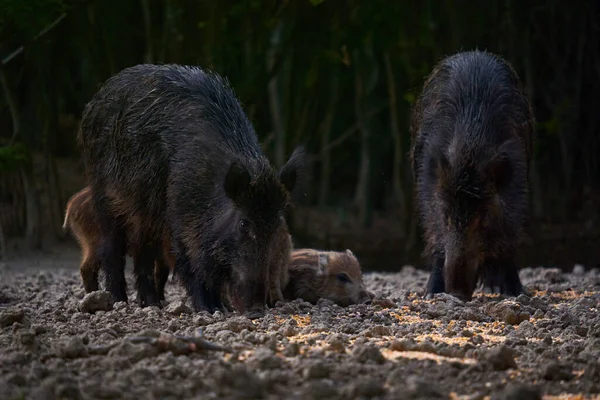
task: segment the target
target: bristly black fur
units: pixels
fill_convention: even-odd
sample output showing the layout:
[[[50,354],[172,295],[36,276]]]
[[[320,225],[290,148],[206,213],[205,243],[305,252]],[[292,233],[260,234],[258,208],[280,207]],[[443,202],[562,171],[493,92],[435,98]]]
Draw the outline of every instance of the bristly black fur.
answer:
[[[281,169],[288,170],[287,176],[276,173],[260,148],[254,129],[226,80],[214,73],[190,66],[141,64],[124,70],[108,80],[85,108],[78,137],[89,182],[95,194],[95,203],[103,234],[102,257],[107,274],[107,287],[118,300],[126,300],[123,270],[121,259],[124,226],[135,225],[134,269],[142,304],[156,304],[156,293],[147,283],[152,280],[150,264],[162,230],[166,225],[172,233],[176,263],[175,269],[198,308],[212,310],[221,307],[221,285],[231,280],[240,285],[239,279],[244,279],[246,302],[258,308],[266,273],[261,263],[270,250],[271,240],[279,222],[278,218],[289,203],[289,192],[295,188],[287,182],[300,163],[294,159]],[[229,172],[234,162],[241,167]]]
[[[426,294],[432,295],[451,285],[467,299],[471,296],[476,274],[482,278],[487,289],[508,294],[519,294],[522,289],[514,259],[520,233],[526,217],[528,198],[528,173],[533,153],[534,133],[534,118],[530,105],[517,75],[510,65],[497,55],[481,51],[469,51],[453,55],[440,61],[426,80],[423,90],[413,109],[410,128],[412,140],[411,158],[413,174],[417,185],[417,198],[426,241],[425,253],[433,267]],[[475,272],[464,266],[475,259],[480,259]],[[448,260],[447,249],[456,249],[453,260]],[[456,277],[453,282],[445,281],[444,275]]]

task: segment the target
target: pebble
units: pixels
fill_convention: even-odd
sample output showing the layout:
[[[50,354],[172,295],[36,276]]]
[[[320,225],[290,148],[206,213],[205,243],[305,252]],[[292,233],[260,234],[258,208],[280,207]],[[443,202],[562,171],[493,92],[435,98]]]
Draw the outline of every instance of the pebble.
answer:
[[[60,346],[57,352],[60,357],[65,358],[73,358],[86,357],[88,354],[88,350],[83,341],[80,337],[74,337],[69,339],[64,343]]]
[[[566,367],[561,365],[556,362],[553,362],[546,365],[543,370],[542,375],[543,379],[551,381],[566,381],[572,379],[573,376],[570,370]]]
[[[541,394],[538,388],[529,386],[527,385],[510,383],[498,396],[492,396],[492,400],[541,400],[542,398]]]
[[[583,265],[579,264],[575,264],[572,272],[574,275],[581,276],[585,274],[585,268]]]
[[[515,360],[515,351],[511,348],[504,345],[500,345],[495,347],[494,347],[483,354],[482,361],[490,366],[495,370],[500,371],[508,369],[517,367]]]
[[[320,379],[329,377],[330,371],[328,367],[326,366],[324,362],[320,361],[316,361],[303,368],[303,377],[306,379]]]
[[[368,363],[383,364],[386,360],[378,348],[372,345],[358,345],[352,350],[352,355],[355,360],[360,363]]]
[[[107,291],[95,291],[90,293],[86,294],[79,304],[79,308],[80,312],[95,313],[103,311],[108,311],[112,310],[113,306],[113,300],[111,294]]]
[[[168,305],[165,309],[166,312],[171,314],[174,315],[189,314],[193,311],[185,304],[185,302],[181,300],[176,300]]]
[[[22,322],[25,316],[24,310],[20,309],[14,310],[8,310],[0,312],[0,329],[11,325],[17,322]]]

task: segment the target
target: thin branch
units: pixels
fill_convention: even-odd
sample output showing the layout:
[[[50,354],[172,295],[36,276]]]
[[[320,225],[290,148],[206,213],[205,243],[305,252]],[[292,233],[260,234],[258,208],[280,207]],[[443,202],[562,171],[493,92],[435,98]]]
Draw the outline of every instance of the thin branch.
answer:
[[[55,27],[65,18],[67,14],[63,12],[63,14],[59,16],[56,20],[46,27],[31,40],[32,43],[36,41],[48,32]],[[3,67],[9,62],[24,51],[25,45],[22,45],[2,60],[1,66]]]

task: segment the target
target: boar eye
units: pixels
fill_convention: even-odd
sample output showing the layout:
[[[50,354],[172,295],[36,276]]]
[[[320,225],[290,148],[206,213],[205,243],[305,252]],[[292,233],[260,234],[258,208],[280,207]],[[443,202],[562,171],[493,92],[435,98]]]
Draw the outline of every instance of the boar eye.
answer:
[[[347,274],[343,273],[341,273],[337,275],[337,280],[341,283],[345,284],[346,283],[350,283],[350,279]]]
[[[238,226],[239,231],[242,235],[249,236],[253,236],[251,233],[251,226],[250,222],[244,219],[243,219],[239,221]]]

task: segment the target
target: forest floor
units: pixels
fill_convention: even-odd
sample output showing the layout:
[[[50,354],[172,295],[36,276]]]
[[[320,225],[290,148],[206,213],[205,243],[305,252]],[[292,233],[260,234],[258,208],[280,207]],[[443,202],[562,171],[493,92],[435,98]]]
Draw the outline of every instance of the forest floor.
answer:
[[[74,249],[38,255],[23,255],[0,265],[0,399],[121,399],[240,398],[332,399],[369,398],[402,399],[428,398],[501,399],[544,399],[593,398],[600,390],[600,271],[577,268],[567,274],[557,269],[529,268],[521,270],[522,279],[534,296],[503,299],[497,296],[478,294],[466,304],[444,294],[429,302],[420,298],[428,273],[406,266],[398,273],[365,273],[367,288],[378,296],[372,304],[341,308],[326,300],[314,306],[298,300],[270,309],[263,318],[251,320],[243,316],[192,312],[179,284],[168,282],[166,308],[138,308],[130,279],[129,304],[108,302],[104,291],[85,296],[77,270],[79,253]],[[175,336],[194,338],[200,330],[205,340],[226,347],[228,351],[202,350],[202,342],[188,342]]]

